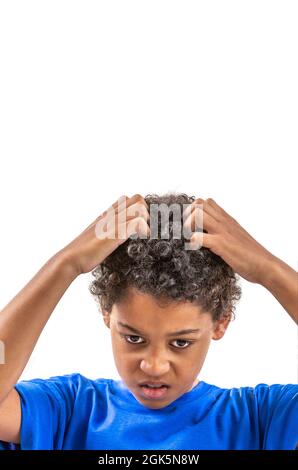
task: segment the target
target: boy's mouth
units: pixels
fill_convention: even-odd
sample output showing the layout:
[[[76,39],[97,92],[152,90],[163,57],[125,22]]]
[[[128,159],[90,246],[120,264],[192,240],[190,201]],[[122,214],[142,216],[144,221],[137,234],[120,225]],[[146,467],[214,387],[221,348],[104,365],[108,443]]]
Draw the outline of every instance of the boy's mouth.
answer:
[[[165,384],[154,384],[149,382],[149,383],[145,384],[147,383],[140,384],[140,387],[145,397],[151,399],[157,399],[164,398],[168,392],[169,386]]]

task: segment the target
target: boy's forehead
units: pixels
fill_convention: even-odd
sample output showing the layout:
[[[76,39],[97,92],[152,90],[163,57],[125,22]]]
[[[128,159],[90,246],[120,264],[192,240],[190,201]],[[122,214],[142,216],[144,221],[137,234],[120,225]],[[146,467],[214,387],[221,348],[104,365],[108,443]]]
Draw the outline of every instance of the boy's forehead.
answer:
[[[190,302],[182,301],[177,301],[167,298],[157,298],[150,294],[141,292],[135,288],[130,287],[127,291],[126,295],[121,301],[117,303],[117,308],[119,311],[136,313],[140,311],[145,311],[149,313],[161,313],[164,315],[174,312],[179,314],[187,311],[191,311],[196,313],[200,313],[200,307]]]
[[[130,289],[129,293],[119,302],[113,305],[112,313],[116,321],[122,323],[145,328],[147,326],[153,325],[165,328],[171,331],[186,328],[199,328],[210,321],[210,315],[201,313],[199,306],[193,303],[184,301],[183,302],[169,301],[161,303],[150,294],[140,292],[135,289]]]

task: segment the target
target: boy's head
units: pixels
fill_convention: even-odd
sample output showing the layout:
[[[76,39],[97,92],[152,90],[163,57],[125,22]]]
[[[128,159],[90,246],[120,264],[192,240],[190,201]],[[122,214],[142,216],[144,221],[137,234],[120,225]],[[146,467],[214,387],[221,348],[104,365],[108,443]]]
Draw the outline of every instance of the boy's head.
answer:
[[[161,235],[156,239],[129,238],[104,260],[92,273],[95,278],[88,288],[98,303],[106,325],[110,328],[114,358],[119,374],[137,400],[145,406],[154,409],[162,408],[193,388],[208,351],[211,339],[221,339],[233,315],[236,301],[240,299],[241,290],[237,283],[237,275],[223,260],[208,249],[203,247],[197,250],[186,250],[183,229],[182,211],[186,204],[190,204],[196,199],[185,194],[168,194],[161,196],[148,194],[145,198],[150,212],[150,204],[181,205],[181,237],[177,239],[177,225],[170,213],[169,228],[169,238],[165,239]],[[147,392],[139,383],[162,382],[168,385],[165,392]],[[185,334],[174,333],[182,330],[199,330]],[[160,393],[160,397],[148,397]],[[158,220],[159,230],[163,228]]]

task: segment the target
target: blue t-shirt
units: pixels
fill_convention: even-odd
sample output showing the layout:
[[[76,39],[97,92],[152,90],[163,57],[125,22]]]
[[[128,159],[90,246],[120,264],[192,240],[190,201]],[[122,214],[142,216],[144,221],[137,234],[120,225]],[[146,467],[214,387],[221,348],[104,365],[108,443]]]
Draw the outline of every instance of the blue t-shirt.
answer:
[[[92,380],[77,373],[69,375],[22,381],[15,386],[21,397],[22,416],[20,445],[0,442],[0,449],[42,449],[147,450],[162,450],[247,449],[295,449],[298,442],[298,385],[272,385],[260,384],[255,387],[247,387],[224,389],[201,381],[192,389],[161,409],[150,409],[139,403],[123,381],[103,378]]]

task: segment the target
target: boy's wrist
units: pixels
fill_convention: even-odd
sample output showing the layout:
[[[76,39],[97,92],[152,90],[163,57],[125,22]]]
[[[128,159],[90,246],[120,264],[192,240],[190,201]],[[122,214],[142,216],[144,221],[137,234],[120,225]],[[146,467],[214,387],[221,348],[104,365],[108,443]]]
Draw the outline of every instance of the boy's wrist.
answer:
[[[274,256],[264,265],[264,270],[260,284],[270,291],[272,291],[276,285],[280,284],[284,277],[291,268],[285,263],[280,259]]]
[[[276,277],[278,277],[278,273],[280,268],[279,265],[279,260],[273,256],[272,256],[263,264],[263,268],[261,277],[259,282],[261,285],[269,290],[272,285],[275,281]]]
[[[51,259],[51,261],[57,265],[57,266],[65,275],[71,282],[78,277],[80,273],[77,268],[76,264],[74,261],[73,256],[69,252],[64,249],[62,249],[54,255]]]

